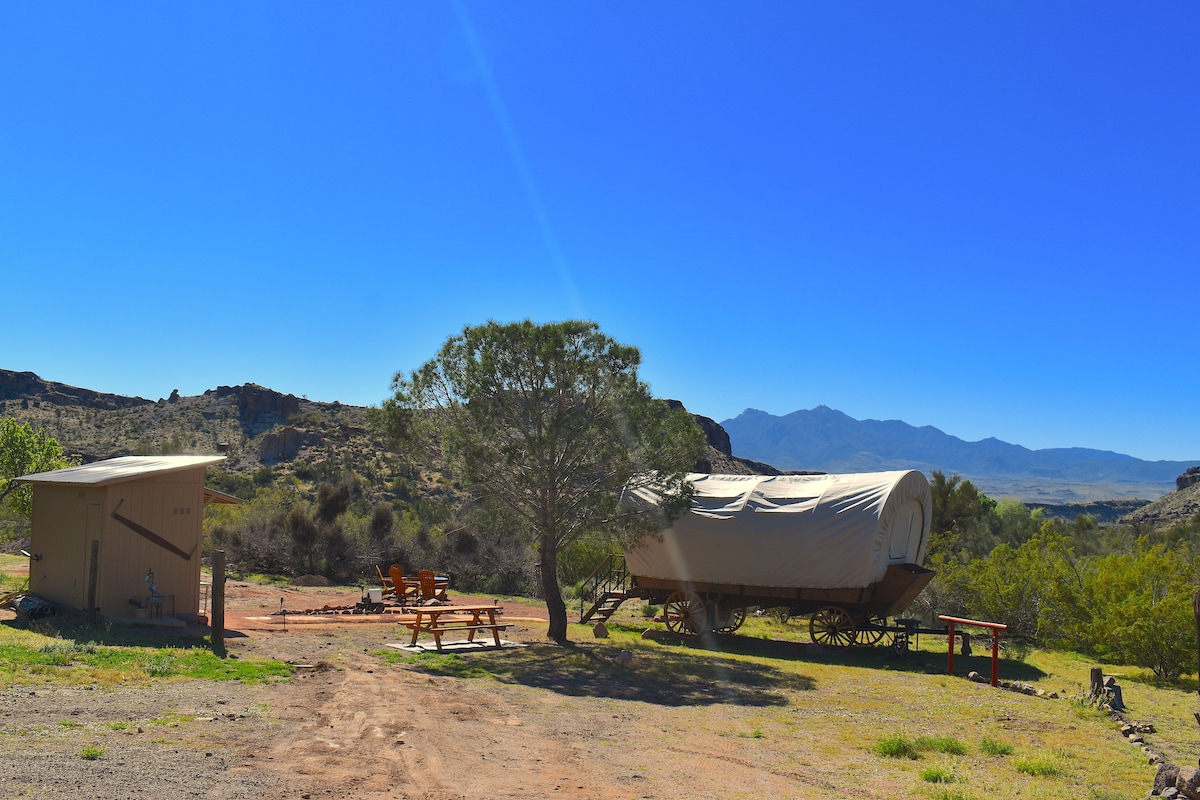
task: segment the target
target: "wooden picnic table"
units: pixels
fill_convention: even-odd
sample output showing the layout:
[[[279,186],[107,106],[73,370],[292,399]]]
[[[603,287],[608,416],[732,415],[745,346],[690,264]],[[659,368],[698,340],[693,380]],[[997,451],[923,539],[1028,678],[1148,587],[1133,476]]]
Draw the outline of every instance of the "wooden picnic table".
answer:
[[[468,632],[468,642],[474,642],[475,633],[480,630],[490,630],[496,647],[501,647],[499,632],[507,628],[508,624],[496,622],[496,613],[500,610],[495,604],[468,605],[422,606],[411,609],[415,616],[415,620],[399,623],[413,630],[411,645],[416,645],[419,635],[423,632],[432,634],[438,651],[442,651],[442,635],[447,632],[461,630]]]

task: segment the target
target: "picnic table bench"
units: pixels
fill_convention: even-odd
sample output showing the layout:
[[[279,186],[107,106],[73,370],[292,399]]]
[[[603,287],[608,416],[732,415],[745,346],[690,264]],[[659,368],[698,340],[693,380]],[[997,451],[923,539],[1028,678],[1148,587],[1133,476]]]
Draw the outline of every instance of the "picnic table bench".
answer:
[[[433,635],[437,651],[442,651],[442,635],[447,632],[458,631],[468,631],[468,642],[474,642],[476,631],[491,631],[496,648],[501,646],[499,632],[507,629],[508,623],[496,623],[496,614],[500,609],[495,605],[480,605],[434,606],[418,607],[414,609],[415,619],[399,623],[412,630],[411,645],[416,645],[420,634],[424,632]]]

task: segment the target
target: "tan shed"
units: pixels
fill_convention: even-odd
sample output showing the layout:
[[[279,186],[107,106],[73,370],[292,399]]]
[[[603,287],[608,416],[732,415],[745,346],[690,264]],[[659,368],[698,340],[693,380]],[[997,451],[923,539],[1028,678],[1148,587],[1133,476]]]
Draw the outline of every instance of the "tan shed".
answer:
[[[107,618],[136,616],[140,604],[143,614],[160,613],[193,622],[201,604],[200,548],[204,507],[213,502],[239,503],[239,499],[204,487],[205,467],[224,460],[224,456],[127,456],[54,471],[27,475],[17,480],[33,485],[33,510],[30,540],[30,592],[60,607],[88,610]]]

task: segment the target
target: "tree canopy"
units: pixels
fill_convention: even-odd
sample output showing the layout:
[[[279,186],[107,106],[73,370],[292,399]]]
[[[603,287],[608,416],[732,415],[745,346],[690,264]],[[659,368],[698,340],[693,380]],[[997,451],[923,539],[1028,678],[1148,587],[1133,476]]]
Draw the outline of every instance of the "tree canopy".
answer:
[[[58,442],[44,431],[10,418],[2,418],[0,422],[0,502],[11,508],[28,523],[32,512],[32,487],[15,482],[15,479],[25,475],[77,465],[80,461],[78,457],[70,458],[65,456]]]
[[[392,384],[394,395],[383,404],[382,415],[392,435],[435,453],[464,484],[501,509],[538,540],[543,590],[550,616],[549,638],[566,641],[566,612],[557,577],[557,557],[564,546],[587,533],[601,530],[634,538],[664,524],[691,496],[685,477],[703,453],[703,434],[687,411],[655,399],[639,377],[640,351],[604,335],[595,322],[573,321],[540,325],[526,322],[469,326],[446,342],[435,357],[411,373],[397,373]],[[619,505],[623,488],[649,482],[675,501],[657,517]]]

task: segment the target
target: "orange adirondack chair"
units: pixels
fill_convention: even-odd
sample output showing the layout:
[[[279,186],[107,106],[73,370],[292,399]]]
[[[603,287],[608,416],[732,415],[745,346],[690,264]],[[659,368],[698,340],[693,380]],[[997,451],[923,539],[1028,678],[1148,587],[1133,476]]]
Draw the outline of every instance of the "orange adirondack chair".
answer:
[[[426,602],[430,600],[446,600],[444,593],[439,594],[436,584],[435,573],[430,570],[420,570],[418,573],[418,578],[420,585],[420,597],[422,602]]]
[[[389,576],[385,576],[377,563],[376,568],[383,591],[383,597],[385,598],[398,596],[393,580]]]
[[[392,584],[396,589],[396,599],[403,604],[405,600],[419,595],[417,587],[411,587],[405,583],[402,565],[397,564],[392,564],[389,570]]]

